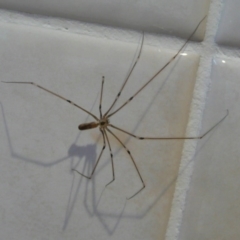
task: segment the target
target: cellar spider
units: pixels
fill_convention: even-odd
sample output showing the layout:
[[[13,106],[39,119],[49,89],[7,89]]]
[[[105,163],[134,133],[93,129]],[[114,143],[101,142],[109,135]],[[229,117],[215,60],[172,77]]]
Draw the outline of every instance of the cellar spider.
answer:
[[[125,150],[128,154],[135,168],[140,179],[142,184],[141,188],[128,198],[128,200],[134,197],[144,189],[146,185],[143,179],[135,161],[130,151],[129,150],[118,136],[109,129],[113,128],[130,136],[140,140],[174,140],[197,139],[201,139],[214,129],[218,125],[225,119],[228,113],[213,126],[203,134],[199,136],[193,137],[148,137],[138,136],[131,133],[110,123],[110,118],[117,113],[124,107],[129,103],[151,82],[177,57],[196,32],[199,26],[203,21],[207,17],[205,16],[198,24],[192,33],[185,42],[175,55],[162,67],[143,85],[126,101],[115,110],[112,110],[119,98],[131,75],[139,60],[141,56],[143,46],[144,38],[144,34],[143,34],[139,51],[136,59],[128,74],[121,87],[117,95],[107,111],[103,115],[102,110],[102,103],[104,83],[104,75],[102,78],[100,95],[99,108],[99,117],[96,116],[89,111],[80,106],[73,102],[39,85],[34,82],[25,82],[11,81],[7,82],[3,81],[5,83],[30,84],[43,90],[53,95],[66,101],[72,105],[80,109],[96,120],[94,122],[84,123],[78,126],[79,130],[86,130],[99,127],[103,141],[103,146],[95,164],[89,176],[82,173],[75,169],[71,169],[87,179],[91,179],[94,173],[104,151],[107,145],[110,155],[112,171],[112,179],[106,186],[112,183],[115,179],[115,175],[113,157],[111,146],[109,139],[109,134],[113,136],[120,144]]]

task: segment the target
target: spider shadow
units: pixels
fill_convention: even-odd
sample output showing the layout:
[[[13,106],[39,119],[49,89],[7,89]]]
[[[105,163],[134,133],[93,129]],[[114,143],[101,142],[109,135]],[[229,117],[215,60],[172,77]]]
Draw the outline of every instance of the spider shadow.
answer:
[[[125,208],[128,204],[128,200],[126,200],[122,209],[122,210],[117,219],[116,225],[111,229],[110,229],[105,220],[105,218],[115,218],[117,217],[113,215],[108,213],[103,213],[100,215],[98,215],[99,219],[102,223],[104,226],[106,230],[110,235],[113,234],[116,228],[119,223],[121,218],[123,219],[127,218],[136,219],[140,219],[147,215],[150,210],[158,203],[165,194],[174,184],[178,177],[179,176],[173,177],[173,180],[166,186],[164,188],[155,199],[150,206],[149,206],[139,213],[135,214],[126,214],[126,213],[123,215]],[[174,70],[180,59],[181,58],[177,58],[170,70],[168,74],[164,79],[161,84],[158,90],[152,98],[150,103],[146,106],[140,118],[131,132],[133,134],[137,131],[146,115],[148,115],[149,110],[156,100],[156,99],[162,91],[167,83],[171,77],[171,75]],[[103,170],[107,165],[109,162],[108,160],[106,163],[101,165],[97,167],[95,174],[97,174]],[[113,156],[115,156],[123,149],[120,145],[120,147],[113,151]],[[123,141],[124,145],[127,145],[129,141],[130,141],[132,137],[128,136],[124,142]],[[100,200],[97,202],[95,202],[94,206],[96,206],[95,213],[99,212],[98,211],[97,207]],[[100,199],[102,195],[101,195],[99,199]],[[103,191],[105,190],[104,188]]]
[[[12,140],[6,118],[3,106],[1,102],[0,103],[1,109],[5,131],[7,138],[10,153],[12,158],[18,159],[23,161],[29,163],[35,164],[42,167],[47,167],[45,168],[51,167],[62,162],[70,159],[70,171],[74,166],[74,158],[78,158],[78,162],[83,161],[81,160],[85,159],[85,167],[87,167],[88,163],[93,166],[95,159],[96,161],[96,144],[91,144],[84,146],[79,146],[76,144],[80,137],[79,133],[73,144],[69,147],[68,154],[65,156],[61,158],[47,162],[47,163],[40,160],[32,159],[24,156],[16,152],[13,145]]]
[[[87,181],[85,189],[84,202],[85,207],[90,217],[96,216],[104,227],[108,234],[112,235],[115,231],[120,222],[121,219],[128,218],[143,218],[158,202],[166,192],[174,183],[178,176],[163,189],[149,207],[147,208],[139,214],[131,214],[133,215],[125,214],[123,215],[127,202],[126,200],[121,211],[117,214],[105,213],[101,211],[98,207],[102,197],[105,187],[102,191],[102,193],[97,200],[95,185],[95,176],[106,167],[109,162],[108,160],[106,163],[101,165],[97,167],[96,171],[92,179],[91,178],[92,202],[91,200],[92,209],[89,208],[88,194],[90,181]],[[50,167],[54,165],[70,159],[70,170],[77,167],[83,159],[85,159],[84,166],[81,172],[88,172],[92,170],[97,158],[97,144],[89,144],[85,146],[76,145],[81,136],[81,133],[78,134],[75,140],[71,145],[68,150],[68,154],[62,158],[54,160],[48,163],[43,163],[42,161],[28,158],[21,155],[15,152],[12,143],[5,116],[4,111],[2,104],[1,105],[2,111],[6,132],[9,148],[12,157],[15,158],[44,167]],[[75,174],[73,174],[73,178],[68,201],[64,222],[62,229],[65,230],[67,227],[73,211],[81,187],[83,183],[83,177]],[[145,108],[140,118],[133,129],[132,133],[135,133],[138,129],[145,116],[147,115],[151,106],[155,101],[157,97],[161,92],[165,85],[168,81],[170,77],[171,73],[176,66],[180,58],[177,58],[169,73],[160,86],[158,90],[152,98],[151,102]],[[112,227],[111,228],[106,219],[116,219]],[[115,156],[123,147],[119,147],[113,152]],[[129,136],[124,142],[125,146],[129,142],[132,137]],[[100,137],[98,137],[97,142],[99,141]],[[88,116],[86,120],[87,123]],[[95,101],[96,103],[97,97]]]
[[[87,197],[88,193],[88,185],[91,181],[87,181],[85,192],[84,204],[86,209],[90,217],[96,216],[104,227],[110,236],[114,233],[121,220],[127,218],[136,219],[143,218],[158,202],[170,188],[174,185],[177,180],[185,171],[188,167],[194,160],[211,138],[214,134],[218,127],[217,127],[203,140],[201,146],[197,150],[194,157],[184,166],[177,176],[173,177],[167,186],[165,186],[149,207],[145,209],[145,210],[138,214],[124,214],[125,209],[127,205],[128,201],[126,200],[121,210],[118,215],[108,214],[102,212],[98,210],[98,205],[101,200],[102,193],[98,199],[95,194],[95,180],[93,176],[92,183],[92,210],[89,209],[89,202]],[[12,157],[31,163],[36,164],[43,167],[50,167],[61,162],[66,160],[70,158],[71,162],[71,169],[77,166],[82,159],[86,157],[86,159],[83,171],[92,170],[96,160],[97,154],[96,148],[96,144],[89,144],[85,146],[79,146],[75,143],[81,138],[81,133],[79,133],[74,142],[70,147],[68,151],[68,155],[60,159],[55,160],[49,163],[44,163],[40,161],[32,159],[27,158],[20,155],[15,152],[12,144],[5,115],[3,106],[1,102],[0,102],[3,119],[10,150]],[[74,174],[70,191],[69,196],[64,222],[62,229],[63,231],[67,228],[69,220],[71,216],[84,178],[81,176],[77,176],[77,187],[74,192],[74,183],[76,179],[76,174]],[[116,219],[114,225],[110,229],[108,222],[105,220],[110,219]],[[121,149],[117,149],[115,153],[116,154]],[[78,157],[77,161],[73,160]],[[104,192],[105,188],[101,191]]]
[[[173,188],[179,178],[183,175],[190,165],[197,161],[201,159],[201,154],[204,148],[211,140],[212,137],[214,137],[215,133],[218,129],[222,123],[214,129],[206,136],[203,139],[199,140],[184,140],[187,141],[198,141],[197,144],[195,152],[191,159],[184,164],[181,168],[177,175],[173,176],[167,184],[162,189],[149,206],[145,209],[139,213],[135,214],[126,214],[125,213],[124,218],[136,219],[141,219],[145,217],[148,213],[149,211],[153,210],[154,207],[161,199],[170,189],[172,186]]]
[[[104,219],[101,215],[101,211],[98,210],[98,205],[101,199],[102,193],[100,196],[98,200],[97,200],[95,185],[95,176],[90,180],[86,181],[85,178],[73,172],[72,169],[76,168],[84,160],[82,172],[91,172],[96,161],[97,157],[97,144],[100,139],[101,135],[98,136],[96,143],[92,144],[88,144],[84,146],[80,146],[76,143],[81,139],[81,132],[79,132],[74,142],[70,146],[68,150],[68,154],[64,157],[47,162],[47,163],[40,160],[34,159],[29,158],[20,154],[15,151],[14,147],[7,122],[6,117],[4,110],[3,104],[0,102],[1,109],[6,136],[11,157],[15,159],[21,160],[25,162],[48,168],[65,161],[70,161],[70,172],[73,176],[72,182],[67,205],[66,210],[64,221],[62,228],[63,232],[67,227],[70,219],[80,191],[84,179],[86,182],[85,187],[84,201],[84,205],[90,217],[97,216],[100,221],[109,234],[113,233],[117,227],[125,208],[125,205],[119,215],[114,217],[118,219],[111,230],[108,226]],[[88,200],[89,193],[88,192],[90,188],[92,192],[91,201]],[[97,100],[98,95],[94,102],[93,107]],[[85,120],[87,123],[89,116]],[[90,210],[90,203],[92,206]],[[102,194],[105,189],[104,187]],[[91,187],[88,185],[91,184]]]
[[[166,185],[162,187],[162,189],[152,202],[151,205],[147,206],[141,213],[134,214],[128,215],[130,214],[124,214],[123,218],[142,218],[148,214],[148,212],[152,210],[154,206],[158,203],[171,187],[173,187],[179,177],[185,172],[189,165],[193,162],[196,157],[202,150],[207,143],[211,138],[214,133],[217,129],[218,128],[216,128],[203,139],[201,141],[201,147],[196,149],[195,154],[190,161],[187,162],[181,169],[176,176],[172,176],[169,181]],[[168,74],[164,79],[155,94],[152,98],[150,103],[146,106],[141,116],[135,126],[131,132],[132,133],[134,134],[139,128],[146,115],[148,115],[149,110],[156,100],[156,99],[162,91],[167,83],[171,77],[171,75],[181,58],[180,56],[179,59],[178,57],[172,66],[171,64],[171,68]],[[122,147],[118,147],[113,153],[114,156],[118,154],[122,149]],[[124,145],[127,145],[129,141],[130,141],[132,137],[128,136],[124,142],[123,141]],[[100,171],[106,166],[104,165],[103,165],[97,169],[96,172]],[[198,140],[185,140],[188,141],[200,141]],[[183,146],[182,149],[183,151]]]

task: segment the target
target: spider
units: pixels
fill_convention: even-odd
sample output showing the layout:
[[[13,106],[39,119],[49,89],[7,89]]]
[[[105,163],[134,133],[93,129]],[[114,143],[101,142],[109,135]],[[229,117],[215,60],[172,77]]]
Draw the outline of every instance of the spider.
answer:
[[[205,16],[198,24],[192,33],[174,56],[160,69],[142,86],[125,102],[119,107],[113,111],[112,110],[119,98],[141,56],[144,40],[144,32],[143,34],[139,51],[136,59],[120,89],[120,90],[109,108],[103,115],[102,110],[102,103],[104,83],[104,75],[102,78],[100,99],[99,106],[99,118],[84,108],[68,99],[65,98],[39,85],[34,82],[25,82],[11,81],[7,82],[3,81],[5,83],[30,84],[43,90],[53,95],[66,101],[72,105],[80,109],[95,119],[95,122],[84,123],[79,125],[78,129],[82,131],[98,127],[101,133],[103,141],[103,146],[95,164],[89,176],[82,173],[75,169],[71,169],[88,179],[91,179],[94,173],[103,153],[107,144],[110,154],[111,163],[112,169],[112,179],[106,186],[112,183],[115,179],[115,175],[113,157],[111,146],[109,139],[108,134],[112,135],[121,145],[125,149],[129,156],[135,168],[142,183],[142,185],[140,189],[136,191],[133,195],[127,198],[128,200],[134,197],[144,189],[146,185],[143,179],[135,161],[130,151],[129,150],[116,134],[112,132],[110,128],[113,128],[130,136],[140,140],[173,140],[196,139],[200,139],[207,135],[211,131],[225,119],[229,112],[212,127],[210,129],[200,136],[192,137],[148,137],[138,136],[131,133],[110,123],[110,118],[118,112],[130,102],[151,82],[177,57],[196,32],[199,26],[203,21],[207,17]]]

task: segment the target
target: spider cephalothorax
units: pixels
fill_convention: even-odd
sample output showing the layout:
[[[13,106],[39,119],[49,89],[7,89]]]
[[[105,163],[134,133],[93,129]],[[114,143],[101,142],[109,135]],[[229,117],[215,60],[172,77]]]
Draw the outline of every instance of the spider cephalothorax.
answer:
[[[100,126],[98,127],[102,128],[100,129],[105,128],[109,125],[110,121],[107,117],[103,117],[100,121],[99,124]]]

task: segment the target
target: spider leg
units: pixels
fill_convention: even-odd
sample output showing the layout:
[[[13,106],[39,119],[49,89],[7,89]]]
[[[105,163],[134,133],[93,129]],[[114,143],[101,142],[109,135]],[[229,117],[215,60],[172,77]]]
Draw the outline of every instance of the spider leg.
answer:
[[[203,21],[206,17],[206,15],[198,24],[197,26],[185,42],[175,55],[160,69],[141,87],[140,88],[137,92],[133,95],[124,103],[118,108],[113,112],[107,116],[108,118],[115,114],[116,113],[131,101],[134,97],[138,95],[139,91],[140,92],[153,80],[171,63],[179,54],[186,45],[190,40],[193,36],[197,30],[199,26]]]
[[[35,86],[45,91],[62,99],[66,101],[72,105],[80,109],[90,115],[97,120],[100,120],[97,117],[90,112],[80,106],[69,100],[63,97],[58,94],[51,91],[33,82],[21,82],[13,81],[9,82],[1,81],[4,83],[9,83],[24,84],[30,84]]]
[[[102,134],[103,138],[103,146],[98,158],[96,162],[90,175],[91,176],[87,176],[83,174],[77,170],[76,169],[72,169],[72,171],[75,171],[82,176],[88,179],[91,179],[93,175],[100,160],[103,152],[105,148],[106,144],[105,142],[105,138],[104,134],[102,130],[100,130]]]
[[[107,143],[110,153],[112,167],[113,179],[105,186],[107,186],[115,180],[114,164],[113,160],[113,156],[112,152],[111,147],[108,136],[105,130],[104,129],[105,136],[106,134]]]
[[[195,139],[201,139],[209,133],[215,128],[228,116],[229,112],[229,110],[227,110],[227,112],[223,118],[222,118],[214,125],[203,134],[199,136],[193,137],[143,137],[135,135],[125,130],[115,126],[111,124],[107,125],[109,126],[127,134],[137,139],[142,140],[179,140],[190,139],[188,140]]]
[[[142,51],[144,39],[144,31],[143,34],[142,39],[139,52],[137,58],[134,63],[131,69],[130,70],[130,71],[125,80],[121,88],[114,101],[110,107],[104,115],[105,118],[107,115],[113,107],[117,101],[121,94],[121,93],[129,79],[132,73],[140,58]]]
[[[100,115],[100,119],[102,119],[102,101],[103,91],[104,81],[105,77],[103,75],[102,79],[101,90],[100,98],[99,109]]]
[[[139,177],[141,180],[143,186],[135,193],[130,197],[126,199],[128,200],[132,198],[142,191],[145,187],[145,184],[139,170],[133,157],[131,154],[131,153],[127,148],[122,142],[110,129],[106,128],[108,132],[110,132],[118,141],[122,145],[129,155],[132,161],[139,176]]]

